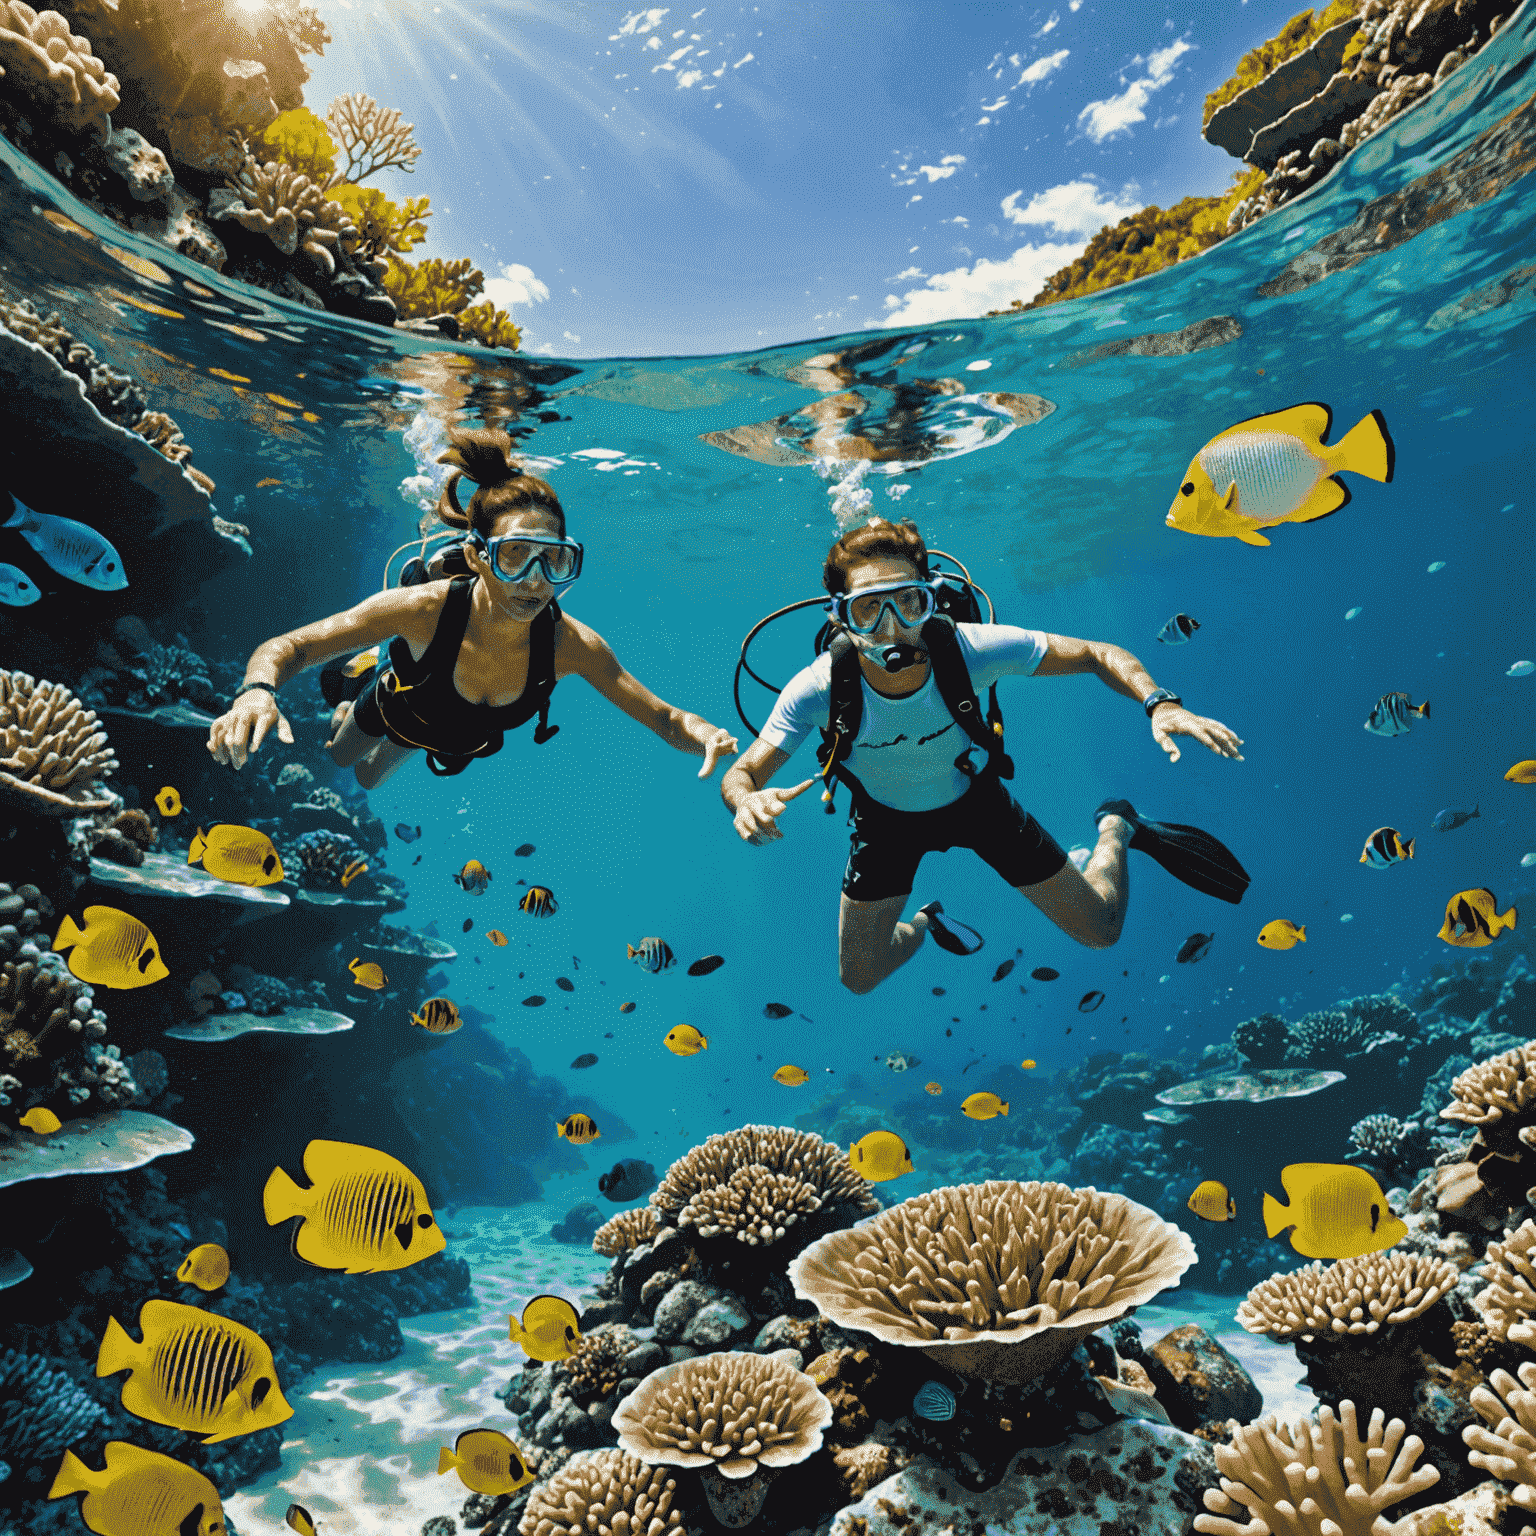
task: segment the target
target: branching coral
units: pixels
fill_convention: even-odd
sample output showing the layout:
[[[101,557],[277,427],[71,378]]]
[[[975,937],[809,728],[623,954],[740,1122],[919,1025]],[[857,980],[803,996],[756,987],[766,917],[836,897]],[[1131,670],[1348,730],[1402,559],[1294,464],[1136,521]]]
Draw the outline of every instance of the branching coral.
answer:
[[[67,19],[52,9],[39,13],[20,0],[5,0],[0,5],[0,72],[6,79],[5,89],[25,97],[63,128],[76,133],[93,130],[104,144],[111,135],[110,113],[119,106],[118,80],[93,53],[89,38],[71,33]]]
[[[403,122],[398,108],[385,109],[364,92],[335,97],[328,108],[327,119],[347,162],[338,179],[355,184],[386,168],[397,168],[410,172],[421,152],[412,137],[413,125]]]
[[[1433,1133],[1415,1121],[1405,1123],[1390,1115],[1376,1114],[1364,1118],[1351,1128],[1350,1140],[1357,1153],[1375,1165],[1390,1179],[1411,1183],[1419,1169],[1430,1165],[1437,1150]]]
[[[336,272],[333,248],[352,249],[359,234],[341,205],[327,198],[324,189],[280,160],[260,165],[249,155],[238,178],[229,184],[244,201],[226,207],[223,216],[258,234],[266,235],[281,254],[292,255],[301,249],[328,277]]]
[[[621,1211],[601,1226],[593,1236],[592,1247],[598,1253],[615,1257],[651,1240],[660,1228],[655,1211],[648,1205]]]
[[[181,646],[165,646],[153,641],[128,675],[137,685],[128,695],[126,702],[134,710],[147,710],[185,698],[206,708],[216,702],[207,664],[200,656]]]
[[[1240,1023],[1233,1031],[1231,1038],[1234,1046],[1255,1067],[1275,1067],[1283,1064],[1291,1039],[1290,1027],[1282,1016],[1274,1013],[1265,1013]]]
[[[1456,1285],[1459,1271],[1447,1260],[1418,1253],[1391,1251],[1342,1260],[1326,1267],[1317,1261],[1289,1274],[1276,1275],[1252,1288],[1237,1310],[1236,1319],[1247,1331],[1283,1341],[1375,1333],[1383,1327],[1402,1324],[1422,1315]]]
[[[1452,1080],[1453,1102],[1440,1111],[1441,1118],[1477,1128],[1465,1161],[1437,1170],[1437,1205],[1441,1213],[1463,1211],[1483,1196],[1481,1203],[1511,1207],[1531,1199],[1536,1178],[1536,1043],[1529,1043],[1474,1065]]]
[[[814,1134],[783,1127],[750,1125],[712,1136],[671,1165],[649,1204],[679,1228],[694,1228],[701,1237],[728,1236],[754,1247],[777,1242],[802,1217],[828,1207],[847,1207],[851,1214],[865,1214],[880,1208],[868,1182],[854,1171],[842,1149]]]
[[[1483,1277],[1486,1286],[1477,1295],[1475,1303],[1491,1335],[1530,1348],[1536,1348],[1536,1268],[1536,1223],[1528,1218],[1502,1241],[1488,1244]]]
[[[1017,1382],[1032,1380],[1061,1358],[1083,1337],[1176,1283],[1197,1256],[1185,1232],[1123,1195],[1051,1182],[991,1182],[940,1189],[916,1196],[854,1229],[836,1232],[813,1244],[791,1264],[789,1274],[796,1293],[841,1327],[862,1329],[887,1343],[914,1347],[961,1373]]]
[[[35,946],[24,946],[17,959],[0,966],[0,1050],[6,1075],[13,1085],[0,1094],[0,1102],[16,1113],[13,1097],[25,1089],[30,1096],[66,1091],[70,1103],[81,1104],[90,1097],[89,1083],[99,1085],[104,1075],[90,1054],[106,1032],[106,1015],[94,1007],[92,989],[69,972],[57,954],[39,955]],[[65,1064],[65,1055],[83,1044],[85,1065],[70,1070]],[[104,1074],[115,1083],[119,1075],[115,1067]]]
[[[1332,1060],[1341,1060],[1360,1053],[1366,1049],[1371,1038],[1371,1032],[1364,1017],[1348,1008],[1342,1006],[1315,1011],[1304,1016],[1291,1028],[1292,1040],[1287,1050],[1287,1060],[1292,1063],[1315,1064]]]
[[[341,833],[323,829],[305,833],[296,839],[294,846],[302,869],[301,882],[306,888],[327,890],[340,888],[342,876],[350,865],[364,857],[363,849],[350,837]]]
[[[1463,1429],[1462,1437],[1469,1449],[1469,1464],[1515,1486],[1511,1498],[1521,1510],[1536,1514],[1536,1361],[1520,1365],[1518,1382],[1503,1369],[1495,1369],[1487,1387],[1478,1386],[1471,1392],[1471,1404],[1492,1429],[1471,1425]]]
[[[463,310],[457,315],[461,332],[486,347],[504,347],[515,351],[520,345],[521,329],[513,323],[506,311],[497,308],[488,300]]]
[[[64,685],[38,681],[26,673],[0,671],[0,798],[35,815],[65,818],[114,809],[112,801],[98,797],[97,780],[115,771],[118,765],[105,732],[99,729],[97,718]]]
[[[534,1485],[518,1526],[519,1536],[684,1536],[680,1513],[672,1507],[677,1484],[662,1468],[651,1467],[621,1449],[576,1454],[544,1484]]]
[[[347,184],[331,188],[331,195],[347,214],[358,231],[358,253],[365,258],[382,258],[388,253],[403,255],[427,237],[426,219],[431,218],[430,198],[424,197],[407,199],[398,205],[378,189]]]
[[[7,1349],[0,1359],[0,1459],[18,1465],[45,1462],[107,1420],[109,1415],[47,1358]]]
[[[467,258],[449,261],[433,257],[413,264],[391,256],[383,281],[384,289],[395,303],[400,319],[427,318],[440,314],[458,314],[484,291],[484,274]]]
[[[1391,1528],[1382,1511],[1433,1486],[1441,1476],[1432,1465],[1413,1470],[1425,1446],[1418,1436],[1407,1436],[1400,1418],[1387,1423],[1380,1409],[1373,1410],[1365,1438],[1359,1434],[1354,1403],[1341,1404],[1342,1425],[1328,1405],[1319,1409],[1316,1423],[1300,1418],[1293,1426],[1278,1425],[1274,1415],[1236,1429],[1230,1444],[1213,1447],[1222,1487],[1204,1492],[1205,1513],[1195,1516],[1193,1528],[1204,1536],[1385,1536]],[[1246,1510],[1248,1521],[1233,1518]]]
[[[572,1398],[579,1403],[606,1397],[613,1392],[626,1373],[623,1365],[624,1357],[637,1346],[638,1341],[627,1327],[605,1325],[581,1336],[572,1353],[559,1367],[564,1375]]]

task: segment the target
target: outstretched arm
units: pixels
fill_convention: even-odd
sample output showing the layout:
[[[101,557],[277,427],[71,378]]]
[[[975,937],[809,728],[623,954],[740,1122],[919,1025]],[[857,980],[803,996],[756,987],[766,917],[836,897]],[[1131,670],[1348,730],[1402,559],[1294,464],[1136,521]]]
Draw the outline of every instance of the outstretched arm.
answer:
[[[1111,644],[1048,634],[1046,653],[1035,669],[1034,676],[1068,675],[1075,673],[1093,673],[1118,693],[1141,702],[1158,688],[1138,658],[1124,648]],[[1173,763],[1181,755],[1172,735],[1189,735],[1220,755],[1242,761],[1240,738],[1220,721],[1195,715],[1180,704],[1165,702],[1155,706],[1151,720],[1153,738]]]
[[[681,710],[663,701],[623,667],[608,644],[594,630],[565,613],[559,626],[556,659],[557,675],[581,675],[602,695],[677,750],[705,758],[698,777],[708,778],[721,758],[738,752],[737,739],[727,731],[712,724],[699,715]]]

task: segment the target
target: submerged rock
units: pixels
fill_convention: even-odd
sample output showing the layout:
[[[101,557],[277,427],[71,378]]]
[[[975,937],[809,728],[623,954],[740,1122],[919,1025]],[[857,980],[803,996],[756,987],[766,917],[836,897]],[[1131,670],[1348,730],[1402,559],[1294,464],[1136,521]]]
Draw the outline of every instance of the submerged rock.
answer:
[[[1158,1399],[1178,1427],[1191,1430],[1204,1423],[1235,1418],[1246,1424],[1258,1418],[1264,1406],[1261,1392],[1241,1363],[1202,1327],[1192,1324],[1177,1327],[1155,1343],[1140,1359],[1155,1387]]]

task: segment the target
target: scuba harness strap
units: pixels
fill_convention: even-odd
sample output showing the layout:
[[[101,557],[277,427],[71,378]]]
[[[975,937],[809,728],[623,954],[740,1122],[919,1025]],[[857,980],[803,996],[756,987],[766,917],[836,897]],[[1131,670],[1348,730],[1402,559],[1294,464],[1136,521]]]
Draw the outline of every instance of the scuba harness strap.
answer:
[[[972,779],[979,773],[970,755],[978,747],[988,755],[981,772],[1012,779],[1015,765],[1004,749],[1002,715],[997,701],[996,684],[990,685],[985,724],[955,630],[954,620],[937,613],[926,622],[920,632],[937,688],[953,720],[971,740],[955,761],[955,767]],[[827,814],[834,813],[832,778],[848,784],[855,808],[867,795],[857,778],[841,766],[851,752],[863,717],[862,676],[857,648],[845,632],[834,634],[827,648],[832,661],[832,686],[828,725],[821,730],[822,741],[816,752],[825,786],[822,796]]]

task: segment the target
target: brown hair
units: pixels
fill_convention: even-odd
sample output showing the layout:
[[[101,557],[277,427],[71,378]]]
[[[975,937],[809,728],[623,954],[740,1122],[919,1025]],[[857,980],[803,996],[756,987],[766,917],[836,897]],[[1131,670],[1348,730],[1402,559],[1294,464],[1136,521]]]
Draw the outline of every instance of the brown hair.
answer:
[[[920,578],[927,579],[929,574],[927,549],[915,523],[908,518],[894,524],[883,520],[862,523],[845,533],[830,547],[825,561],[822,580],[828,594],[839,595],[847,590],[849,568],[857,562],[883,556],[894,556],[910,561],[917,569]]]
[[[513,459],[513,441],[505,431],[480,428],[454,428],[447,432],[451,446],[437,461],[456,466],[438,498],[437,517],[451,527],[472,530],[488,540],[498,518],[508,512],[531,509],[547,512],[558,521],[560,537],[566,536],[565,515],[554,490],[545,480],[523,473]],[[468,478],[478,485],[466,508],[460,505],[455,490],[461,478]]]

